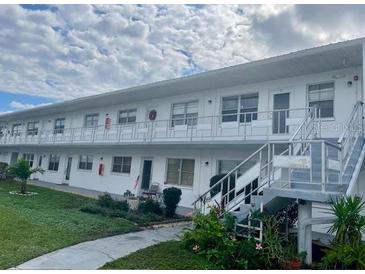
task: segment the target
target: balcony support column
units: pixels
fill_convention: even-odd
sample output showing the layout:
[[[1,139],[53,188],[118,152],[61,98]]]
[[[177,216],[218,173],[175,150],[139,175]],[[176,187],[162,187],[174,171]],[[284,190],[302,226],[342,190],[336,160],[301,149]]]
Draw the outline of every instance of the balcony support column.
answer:
[[[310,219],[311,221],[312,215],[312,202],[308,201],[299,200],[298,205],[298,253],[305,252],[306,252],[306,257],[305,261],[309,266],[312,262],[312,225]]]

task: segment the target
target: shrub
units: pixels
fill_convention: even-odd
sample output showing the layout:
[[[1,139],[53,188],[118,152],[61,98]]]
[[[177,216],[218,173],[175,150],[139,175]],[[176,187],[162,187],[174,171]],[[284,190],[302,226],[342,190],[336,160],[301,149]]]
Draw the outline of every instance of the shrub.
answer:
[[[98,206],[108,208],[113,208],[114,206],[115,201],[114,200],[111,196],[110,194],[106,193],[105,194],[98,196],[98,199],[96,203]]]
[[[178,204],[180,201],[182,193],[180,189],[174,187],[170,187],[163,190],[163,199],[166,209],[166,216],[169,217],[173,217],[175,214],[176,209]]]
[[[150,199],[148,199],[144,201],[139,204],[138,211],[145,214],[146,213],[153,213],[159,215],[160,215],[164,212],[163,211],[160,205],[157,201],[154,200],[149,198]]]
[[[130,212],[124,217],[127,219],[140,225],[148,225],[152,223],[159,222],[164,220],[164,218],[163,216],[152,213],[139,214],[134,212]]]
[[[348,269],[365,270],[365,245],[352,246],[348,244],[339,244],[328,250],[327,249],[325,257],[324,256],[320,265],[322,269]]]
[[[365,207],[365,202],[359,197],[355,196],[355,197],[348,196],[346,197],[342,197],[338,200],[332,201],[331,206],[331,214],[337,218],[329,230],[330,233],[335,233],[335,237],[334,244],[338,244],[343,245],[348,244],[354,246],[358,246],[361,242],[361,234],[365,229],[365,217],[361,213]]]
[[[9,168],[8,164],[4,162],[0,162],[0,180],[2,179],[6,179],[8,174],[8,170]]]
[[[125,211],[119,210],[115,208],[109,208],[103,207],[93,203],[91,203],[84,206],[80,209],[82,212],[94,214],[98,214],[103,216],[112,217],[122,217],[122,218],[126,217],[128,213]]]
[[[96,200],[96,205],[100,207],[105,208],[111,209],[115,211],[123,211],[128,212],[129,210],[129,206],[127,201],[123,200],[119,201],[115,200],[111,197],[111,195],[106,193],[106,194],[101,195],[99,196],[97,202]]]
[[[187,248],[206,257],[210,261],[222,269],[249,269],[260,268],[263,264],[260,254],[261,250],[256,248],[256,243],[253,239],[241,241],[235,240],[232,221],[234,217],[228,213],[224,213],[222,219],[220,219],[219,208],[212,208],[209,214],[206,215],[198,214],[193,217],[194,228],[186,230],[182,237],[183,244]]]
[[[327,250],[325,256],[322,258],[321,267],[326,269],[330,268],[339,269],[365,269],[365,246],[361,242],[361,234],[365,229],[365,217],[361,213],[365,207],[365,202],[359,197],[354,197],[348,196],[346,197],[341,197],[340,199],[332,201],[331,208],[331,214],[335,216],[336,218],[329,230],[330,233],[335,233],[335,237],[331,249]]]
[[[20,193],[25,194],[27,193],[27,180],[29,179],[31,175],[38,172],[43,173],[44,171],[43,169],[39,168],[35,168],[33,169],[30,167],[28,162],[22,159],[20,160],[19,160],[13,165],[9,168],[9,173],[15,177],[21,180],[21,184]]]
[[[274,216],[269,216],[267,215],[262,218],[263,224],[262,259],[266,268],[279,268],[285,260],[285,252],[284,245],[285,247],[284,239],[279,232],[279,224],[277,220]]]
[[[119,201],[115,201],[114,207],[113,207],[114,209],[123,211],[128,212],[129,210],[129,205],[127,201],[125,200],[121,200]]]

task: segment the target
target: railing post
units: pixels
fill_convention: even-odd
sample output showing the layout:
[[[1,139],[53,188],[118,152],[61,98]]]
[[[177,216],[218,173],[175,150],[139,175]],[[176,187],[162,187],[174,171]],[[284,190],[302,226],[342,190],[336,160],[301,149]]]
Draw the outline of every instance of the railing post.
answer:
[[[339,182],[341,190],[343,189],[343,165],[342,152],[342,148],[341,146],[339,152],[338,150],[339,159],[340,169],[339,174],[340,172],[339,177]]]
[[[364,113],[363,104],[362,102],[360,103],[361,109],[361,122],[360,120],[361,124],[361,133],[363,138],[365,137],[364,134]]]
[[[319,138],[323,137],[322,136],[322,127],[321,114],[321,110],[319,107],[318,111],[319,117],[318,116],[319,121],[318,119],[319,123],[319,128],[318,130],[319,134]]]
[[[288,168],[288,187],[291,188],[291,170],[292,169]],[[289,145],[289,149],[288,154],[289,152],[289,157],[292,156],[293,150],[293,143],[290,143]]]
[[[268,185],[270,188],[271,184],[271,177],[270,179],[271,173],[271,167],[270,169],[271,161],[271,146],[269,142],[268,147],[268,164],[267,169]]]
[[[93,128],[92,138],[91,142],[94,143],[96,131],[96,127]]]
[[[323,193],[325,190],[325,173],[326,169],[325,162],[326,164],[325,151],[325,143],[326,142],[322,141],[321,146],[321,164],[322,162],[321,171],[321,189]]]

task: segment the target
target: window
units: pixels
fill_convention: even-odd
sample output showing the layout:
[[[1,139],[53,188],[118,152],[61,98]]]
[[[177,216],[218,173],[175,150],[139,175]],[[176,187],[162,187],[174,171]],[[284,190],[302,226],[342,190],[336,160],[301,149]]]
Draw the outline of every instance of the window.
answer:
[[[223,97],[222,102],[222,122],[235,122],[239,119],[240,123],[250,122],[253,120],[257,120],[258,102],[258,93],[253,93],[251,94],[247,94],[239,96],[235,96]]]
[[[4,136],[6,130],[5,126],[0,125],[0,138]]]
[[[131,168],[131,162],[132,158],[131,157],[127,157],[118,156],[114,157],[113,156],[112,168],[112,172],[130,174]]]
[[[218,160],[217,167],[217,174],[226,174],[233,170],[234,168],[240,164],[243,160]],[[256,161],[253,160],[246,162],[246,164],[245,164],[239,168],[239,170],[238,174],[242,174],[252,167],[256,164]]]
[[[29,167],[33,167],[34,158],[34,154],[26,153],[28,154],[23,154],[23,160],[27,161],[29,165]]]
[[[85,127],[95,127],[99,124],[98,123],[99,114],[89,114],[85,116],[85,124],[84,122]]]
[[[92,170],[93,160],[93,156],[89,155],[80,155],[79,160],[79,167],[77,168],[84,170]]]
[[[136,117],[137,109],[129,109],[127,110],[122,110],[119,112],[119,116],[118,120],[119,124],[128,124],[135,123],[136,121]]]
[[[27,127],[27,135],[29,136],[33,136],[38,135],[38,128],[39,122],[37,121],[35,122],[28,122]]]
[[[38,159],[38,167],[42,167],[43,156],[41,154]]]
[[[18,124],[14,124],[12,127],[12,136],[20,136],[21,134],[21,129],[22,125],[20,123]]]
[[[309,107],[316,107],[318,112],[317,115],[319,116],[317,117],[322,116],[320,118],[330,118],[334,117],[334,82],[326,82],[328,83],[316,84],[312,84],[308,86],[308,97]]]
[[[168,159],[167,170],[167,174],[166,183],[174,185],[191,186],[193,185],[194,170],[195,160],[191,159],[174,159],[170,158]]]
[[[198,111],[198,101],[192,101],[194,102],[181,103],[173,104],[172,107],[172,128],[176,125],[184,125],[193,126],[197,125]]]
[[[60,156],[58,155],[51,154],[49,159],[49,163],[48,170],[53,171],[58,171],[59,168]]]
[[[55,120],[54,127],[54,134],[63,134],[65,126],[65,118],[58,118]]]

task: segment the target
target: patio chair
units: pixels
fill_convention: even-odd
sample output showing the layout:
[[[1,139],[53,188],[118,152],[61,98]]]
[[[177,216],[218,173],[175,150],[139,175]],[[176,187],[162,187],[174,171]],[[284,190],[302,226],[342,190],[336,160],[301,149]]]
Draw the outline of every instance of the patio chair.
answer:
[[[156,182],[151,184],[148,190],[142,192],[142,196],[147,196],[149,198],[155,198],[156,200],[159,199],[160,195],[161,195],[160,188],[160,184]]]

